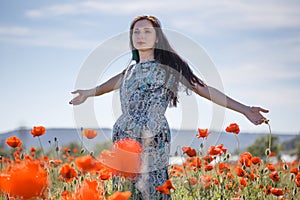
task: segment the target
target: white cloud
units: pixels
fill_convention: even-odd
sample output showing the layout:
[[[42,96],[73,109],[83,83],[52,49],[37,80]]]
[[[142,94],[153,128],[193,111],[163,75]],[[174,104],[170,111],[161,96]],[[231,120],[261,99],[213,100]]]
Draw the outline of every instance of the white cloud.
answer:
[[[300,2],[284,1],[246,1],[236,0],[230,1],[226,0],[216,1],[192,1],[186,2],[178,0],[152,1],[137,1],[88,1],[56,4],[35,9],[28,10],[25,14],[27,17],[39,19],[40,18],[48,18],[60,16],[100,15],[104,14],[118,16],[127,15],[131,15],[135,13],[158,13],[164,16],[170,16],[164,20],[169,21],[173,27],[181,29],[191,29],[188,31],[204,34],[221,33],[228,30],[262,30],[282,28],[291,28],[300,26],[300,13],[298,12],[300,8]]]
[[[23,26],[2,26],[0,29],[0,41],[4,43],[9,43],[38,46],[54,47],[58,47],[74,49],[92,49],[99,41],[88,39],[83,39],[77,38],[75,34],[70,31],[54,30],[50,29],[32,28],[27,27]]]
[[[12,26],[6,26],[4,27],[0,27],[0,35],[8,35],[19,36],[23,36],[30,35],[31,30],[26,27]]]
[[[143,8],[152,9],[154,10],[160,8],[160,3],[154,3],[147,1],[141,2],[143,1],[133,1],[129,2],[123,1],[112,1],[108,2],[92,1],[85,1],[81,2],[66,4],[67,3],[53,5],[37,9],[28,10],[25,14],[27,17],[34,18],[44,18],[56,16],[69,15],[95,14],[105,14],[103,13],[109,14],[120,15],[129,14],[137,11]]]

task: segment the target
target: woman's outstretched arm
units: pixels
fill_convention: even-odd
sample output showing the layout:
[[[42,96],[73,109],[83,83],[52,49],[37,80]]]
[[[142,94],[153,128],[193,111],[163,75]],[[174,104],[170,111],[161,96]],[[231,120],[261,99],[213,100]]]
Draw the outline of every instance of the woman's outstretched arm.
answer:
[[[261,113],[261,112],[266,113],[270,112],[269,111],[265,109],[258,107],[253,107],[247,106],[225,95],[225,94],[218,90],[212,87],[205,85],[206,86],[201,86],[197,84],[194,87],[193,91],[199,95],[219,105],[230,109],[240,113],[244,115],[248,118],[249,121],[256,125],[263,123],[266,119]]]
[[[94,88],[85,90],[77,90],[72,92],[72,94],[78,94],[78,96],[74,97],[69,103],[74,105],[78,105],[86,101],[86,99],[90,97],[97,96],[110,92],[119,88],[120,86],[121,79],[123,75],[122,73],[119,74],[113,77],[104,83]]]

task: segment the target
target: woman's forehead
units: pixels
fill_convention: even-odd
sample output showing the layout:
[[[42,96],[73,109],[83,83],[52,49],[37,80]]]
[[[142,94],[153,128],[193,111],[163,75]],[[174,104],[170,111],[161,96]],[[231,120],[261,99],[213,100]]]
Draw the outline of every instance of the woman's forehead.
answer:
[[[133,29],[152,29],[154,28],[152,24],[149,20],[143,19],[145,20],[140,20],[136,22]]]

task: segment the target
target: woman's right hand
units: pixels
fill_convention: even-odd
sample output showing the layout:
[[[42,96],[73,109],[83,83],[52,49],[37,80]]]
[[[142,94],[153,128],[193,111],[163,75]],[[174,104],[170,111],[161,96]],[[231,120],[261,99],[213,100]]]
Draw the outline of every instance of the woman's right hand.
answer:
[[[85,102],[88,97],[93,96],[94,92],[95,91],[89,90],[77,90],[70,93],[74,94],[78,94],[77,96],[72,99],[69,103],[70,104],[74,105],[78,105],[84,102]]]

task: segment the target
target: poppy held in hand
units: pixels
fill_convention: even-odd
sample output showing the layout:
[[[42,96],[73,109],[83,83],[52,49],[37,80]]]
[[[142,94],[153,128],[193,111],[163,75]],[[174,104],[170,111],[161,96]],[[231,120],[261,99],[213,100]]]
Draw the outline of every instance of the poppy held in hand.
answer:
[[[13,148],[20,147],[22,143],[22,141],[18,138],[19,137],[13,136],[9,138],[7,138],[6,143],[8,145]]]
[[[31,129],[31,133],[34,137],[43,135],[46,131],[46,128],[42,126],[34,126],[32,130]]]

